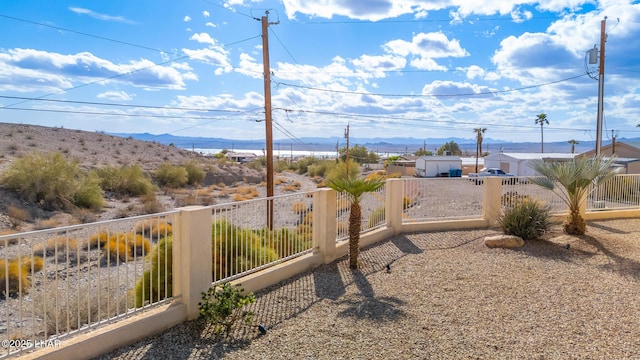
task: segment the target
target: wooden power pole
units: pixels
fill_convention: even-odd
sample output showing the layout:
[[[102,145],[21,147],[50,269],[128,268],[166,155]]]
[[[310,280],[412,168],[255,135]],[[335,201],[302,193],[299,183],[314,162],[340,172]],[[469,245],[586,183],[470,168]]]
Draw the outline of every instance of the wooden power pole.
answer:
[[[602,138],[603,116],[604,79],[605,59],[606,28],[607,16],[601,22],[600,56],[598,86],[598,99],[597,118],[596,141],[596,156],[601,156]]]
[[[268,22],[269,11],[265,11],[265,16],[261,17],[262,31],[263,59],[264,83],[265,115],[266,137],[266,145],[267,185],[267,198],[272,198],[274,195],[274,175],[273,152],[272,117],[271,92],[271,75],[269,57],[268,32],[268,25],[275,24],[279,22],[271,23]],[[273,200],[269,199],[267,203],[268,211],[268,225],[270,230],[273,229]]]
[[[345,163],[346,167],[346,177],[348,180],[350,176],[349,171],[349,124],[348,124],[345,132],[346,144],[346,159]]]

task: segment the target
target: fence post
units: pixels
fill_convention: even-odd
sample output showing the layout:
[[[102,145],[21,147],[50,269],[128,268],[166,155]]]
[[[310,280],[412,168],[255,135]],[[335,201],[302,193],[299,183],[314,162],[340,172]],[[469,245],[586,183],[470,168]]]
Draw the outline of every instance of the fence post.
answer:
[[[485,177],[483,180],[483,198],[482,215],[483,219],[487,220],[489,226],[494,225],[501,213],[502,180],[500,177]]]
[[[188,207],[180,208],[173,225],[174,235],[172,247],[173,259],[172,267],[173,275],[173,293],[174,299],[186,305],[188,320],[196,319],[199,314],[199,303],[201,299],[201,293],[206,291],[212,286],[212,243],[211,236],[212,218],[211,209],[199,206],[190,206]]]
[[[318,251],[322,254],[325,265],[333,262],[336,258],[337,211],[337,192],[331,189],[319,189],[314,193],[313,202],[313,220],[312,231],[314,251]]]
[[[385,198],[385,210],[386,226],[393,230],[394,236],[402,232],[402,215],[404,210],[403,205],[403,188],[405,179],[389,179],[386,181]]]

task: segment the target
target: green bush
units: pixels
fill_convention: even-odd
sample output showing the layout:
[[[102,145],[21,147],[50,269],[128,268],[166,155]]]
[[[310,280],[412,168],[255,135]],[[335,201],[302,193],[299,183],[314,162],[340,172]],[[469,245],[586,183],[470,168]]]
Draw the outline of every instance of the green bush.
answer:
[[[79,184],[79,187],[73,197],[74,204],[80,207],[91,209],[99,209],[103,207],[105,202],[103,196],[103,192],[100,186],[100,179],[95,174],[91,173],[90,174],[82,177]]]
[[[2,181],[8,188],[19,192],[28,202],[38,202],[50,208],[69,208],[72,204],[83,207],[99,207],[102,203],[102,193],[91,176],[87,177],[80,169],[77,161],[69,161],[59,152],[47,154],[33,152],[15,160],[8,169]]]
[[[212,256],[212,260],[214,275],[214,281],[222,279],[251,269],[255,267],[269,263],[278,259],[278,254],[271,248],[263,245],[263,240],[258,232],[255,232],[249,229],[242,229],[233,225],[225,220],[220,220],[213,223],[212,228],[212,243],[213,247]]]
[[[379,225],[380,221],[384,221],[385,217],[385,213],[386,211],[384,206],[383,206],[374,210],[369,217],[368,223],[368,227],[371,228],[375,227],[375,226]]]
[[[167,186],[173,188],[177,188],[182,187],[187,184],[188,180],[188,174],[187,170],[183,167],[174,165],[169,163],[162,163],[156,171],[154,175],[155,179],[160,186]]]
[[[518,236],[525,240],[532,240],[537,239],[544,235],[550,226],[549,217],[549,207],[543,205],[539,202],[534,200],[522,200],[507,208],[502,215],[498,218],[498,222],[504,234]]]
[[[250,311],[242,310],[244,306],[254,303],[256,301],[255,296],[251,293],[247,294],[243,294],[244,290],[240,286],[233,287],[228,283],[224,283],[223,285],[210,288],[207,292],[202,292],[202,301],[199,305],[199,309],[200,317],[206,321],[215,324],[214,332],[217,334],[223,332],[228,336],[232,327],[236,322],[241,321],[246,324],[251,324],[254,313]]]
[[[262,240],[263,245],[270,248],[276,252],[280,258],[284,258],[302,251],[310,247],[311,239],[309,238],[305,238],[306,233],[300,234],[287,228],[275,229],[271,231],[266,228],[260,231],[259,234]]]
[[[326,178],[329,180],[339,178],[346,178],[346,165],[344,162],[340,161],[338,164],[327,172]],[[360,172],[360,167],[357,162],[350,159],[349,162],[349,177],[353,178],[357,177]]]
[[[122,195],[138,196],[152,193],[154,189],[151,181],[147,178],[139,165],[130,165],[132,166],[116,167],[108,166],[94,170],[100,179],[100,185],[104,190],[113,192]]]
[[[202,183],[205,177],[205,172],[195,159],[190,161],[186,162],[183,166],[187,172],[187,184],[194,185]]]
[[[135,299],[136,307],[140,307],[148,303],[153,303],[172,296],[172,237],[170,236],[161,239],[153,248],[147,256],[151,264],[151,268],[143,273],[143,276],[137,281],[135,289]]]

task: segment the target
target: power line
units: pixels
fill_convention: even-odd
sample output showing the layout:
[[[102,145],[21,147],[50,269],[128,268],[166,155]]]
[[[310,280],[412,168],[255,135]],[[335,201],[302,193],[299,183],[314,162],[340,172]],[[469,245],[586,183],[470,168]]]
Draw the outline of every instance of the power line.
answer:
[[[226,119],[219,118],[196,116],[161,115],[147,114],[116,113],[105,112],[89,111],[71,110],[49,109],[26,108],[14,107],[9,108],[0,108],[0,110],[9,110],[32,111],[40,112],[63,113],[75,114],[94,115],[112,116],[133,117],[167,118],[178,119],[212,119],[215,121],[221,121]]]
[[[245,112],[240,110],[218,109],[192,108],[182,107],[176,107],[158,106],[134,104],[124,104],[116,103],[98,102],[80,101],[68,100],[46,99],[40,98],[26,97],[6,96],[0,95],[0,98],[20,100],[31,101],[38,101],[58,103],[64,103],[88,105],[107,106],[135,108],[170,110],[190,111],[207,112],[235,112],[242,113]],[[4,107],[0,107],[1,110]]]
[[[389,94],[379,93],[361,92],[341,90],[337,90],[299,85],[292,84],[281,82],[274,83],[279,87],[280,85],[316,91],[320,91],[332,93],[372,96],[393,97],[458,97],[469,96],[492,95],[504,93],[508,93],[518,91],[541,87],[559,83],[582,77],[588,75],[583,73],[583,74],[578,75],[567,78],[545,83],[522,87],[512,89],[489,91],[473,93],[443,94]]]
[[[300,24],[309,25],[320,25],[343,24],[370,25],[379,25],[399,23],[437,23],[457,21],[456,19],[449,18],[445,19],[423,19],[401,20],[364,21],[316,21],[300,22]],[[464,21],[466,20],[474,23],[481,21],[508,21],[513,22],[514,18],[506,18],[503,17],[499,18],[486,18],[462,19],[459,21]],[[550,16],[546,17],[532,17],[526,21],[539,20],[558,20],[563,18],[559,16]]]

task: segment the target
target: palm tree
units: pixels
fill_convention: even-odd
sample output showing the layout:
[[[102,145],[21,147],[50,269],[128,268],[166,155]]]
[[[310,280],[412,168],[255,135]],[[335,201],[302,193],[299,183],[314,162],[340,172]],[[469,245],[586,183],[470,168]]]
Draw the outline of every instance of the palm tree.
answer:
[[[361,206],[360,201],[365,193],[376,191],[384,185],[384,179],[375,177],[368,179],[352,177],[338,177],[328,181],[327,186],[336,191],[341,192],[345,192],[349,194],[351,198],[351,203],[349,219],[349,265],[351,269],[357,269],[358,265],[359,243],[361,227]]]
[[[586,224],[580,213],[580,207],[588,195],[601,184],[618,174],[612,165],[616,159],[612,158],[605,160],[601,157],[594,158],[580,157],[567,162],[545,162],[541,160],[533,160],[530,167],[539,173],[544,177],[530,177],[531,182],[553,191],[567,204],[569,211],[567,218],[563,223],[564,232],[571,235],[584,235],[586,228]]]
[[[568,143],[571,144],[571,153],[573,154],[575,151],[575,145],[579,144],[579,142],[573,139],[571,140],[569,140]]]
[[[548,126],[549,122],[547,119],[547,115],[544,113],[540,113],[542,114],[538,114],[536,119],[535,120],[535,125],[540,124],[541,130],[541,153],[544,153],[544,146],[543,129],[543,125],[546,123]]]
[[[483,155],[482,154],[482,147],[483,135],[486,131],[488,129],[484,128],[474,128],[474,132],[476,133],[477,137],[476,156],[476,160],[475,171],[477,174],[478,170],[478,157]]]

